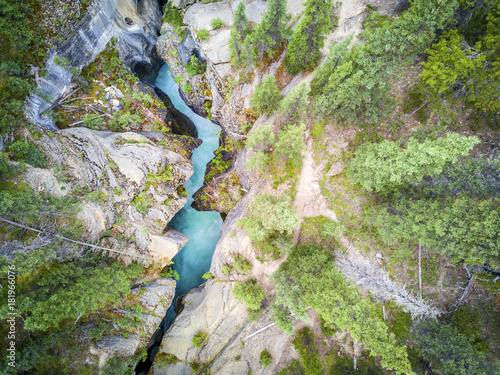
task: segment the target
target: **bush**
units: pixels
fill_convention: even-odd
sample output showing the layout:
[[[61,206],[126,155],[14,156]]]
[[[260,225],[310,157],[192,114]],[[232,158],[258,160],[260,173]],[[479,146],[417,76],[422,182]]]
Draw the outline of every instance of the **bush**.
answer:
[[[17,161],[25,162],[35,167],[46,168],[48,164],[44,153],[38,147],[31,143],[26,141],[15,141],[8,149],[11,158]]]
[[[201,331],[196,334],[195,335],[192,340],[194,346],[199,348],[202,347],[202,346],[205,341],[207,337],[207,333]]]
[[[297,333],[296,337],[292,342],[294,347],[298,353],[306,374],[309,375],[320,375],[324,374],[323,367],[321,364],[321,362],[318,350],[315,344],[315,340],[313,332],[307,327],[302,329]]]
[[[201,29],[197,31],[197,36],[200,41],[207,41],[210,37],[210,36],[207,30],[205,29]]]
[[[163,22],[166,22],[175,27],[179,27],[183,25],[183,21],[182,16],[177,8],[172,8],[171,2],[169,2],[165,4],[163,9],[164,13],[164,17]]]
[[[249,279],[244,282],[236,282],[232,290],[234,295],[237,300],[244,303],[248,308],[252,310],[256,310],[260,309],[262,301],[266,296],[265,292],[260,285],[255,279]]]
[[[200,63],[199,59],[194,55],[192,55],[189,62],[186,64],[186,68],[187,72],[191,75],[201,74],[204,73],[205,69],[205,65]]]
[[[218,29],[224,27],[225,25],[223,21],[219,18],[218,18],[211,20],[211,25],[214,29]]]
[[[99,115],[91,114],[87,114],[83,119],[83,125],[89,129],[98,130],[100,129],[100,125],[102,122],[101,118]]]
[[[249,206],[250,214],[239,222],[242,227],[243,227],[254,244],[263,254],[273,254],[275,258],[279,257],[288,251],[292,247],[291,236],[293,230],[299,227],[300,221],[298,217],[295,213],[288,197],[284,195],[277,196],[267,193],[263,193],[255,198],[255,199]]]
[[[132,114],[128,112],[123,113],[119,112],[115,112],[113,115],[113,119],[109,123],[109,127],[111,131],[121,132],[127,130],[127,128],[131,126],[135,126],[141,121],[141,117],[135,114]]]
[[[238,254],[237,253],[234,257],[235,262],[232,264],[233,268],[240,272],[245,273],[249,272],[252,268],[252,266],[242,255]]]
[[[276,80],[274,76],[268,74],[262,79],[262,83],[257,87],[251,101],[252,110],[259,116],[264,113],[268,116],[272,114],[278,107],[282,98],[280,91],[276,84]]]
[[[260,355],[260,361],[263,366],[267,368],[268,367],[269,367],[272,362],[272,357],[267,349],[266,349],[262,351]]]

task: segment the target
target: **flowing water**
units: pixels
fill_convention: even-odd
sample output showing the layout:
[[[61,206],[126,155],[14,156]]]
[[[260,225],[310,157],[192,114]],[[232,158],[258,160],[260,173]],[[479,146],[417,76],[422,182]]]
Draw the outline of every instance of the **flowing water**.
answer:
[[[208,120],[197,115],[186,105],[180,96],[177,85],[170,73],[169,67],[166,63],[159,72],[155,85],[168,95],[176,109],[190,118],[196,126],[198,133],[198,138],[204,142],[193,152],[192,159],[194,170],[194,174],[184,185],[188,193],[188,202],[174,217],[169,223],[169,227],[183,233],[189,237],[188,244],[172,259],[174,263],[172,267],[179,274],[174,301],[178,297],[197,287],[203,282],[202,275],[209,270],[211,261],[222,225],[222,220],[218,212],[200,212],[191,207],[193,200],[192,196],[203,184],[206,165],[214,156],[214,151],[218,148],[220,127],[214,124]],[[168,328],[175,318],[174,303],[165,316],[164,331]]]
[[[177,85],[170,73],[169,67],[166,63],[160,70],[156,79],[155,85],[168,95],[175,108],[190,118],[196,126],[198,132],[198,136],[203,142],[192,154],[192,159],[194,170],[194,174],[184,185],[188,193],[188,202],[174,217],[169,223],[169,227],[183,233],[189,237],[189,241],[172,260],[174,263],[172,267],[179,275],[174,300],[169,308],[162,324],[163,334],[176,318],[175,307],[177,297],[186,293],[202,284],[203,280],[202,275],[209,270],[212,258],[219,236],[223,222],[218,212],[200,212],[191,207],[193,200],[192,196],[203,184],[206,165],[214,156],[214,151],[218,148],[220,127],[194,113],[184,102],[180,96]],[[136,373],[140,374],[148,372],[151,365],[151,358],[145,362],[140,363],[136,369]],[[162,335],[160,335],[150,351],[150,358],[156,354]]]
[[[202,275],[209,270],[211,261],[222,225],[222,220],[218,212],[200,212],[191,207],[193,200],[192,196],[203,184],[206,165],[214,156],[214,151],[218,148],[220,127],[194,113],[184,102],[179,94],[177,85],[171,76],[167,63],[161,69],[156,80],[155,85],[167,94],[176,108],[190,118],[195,124],[198,131],[198,137],[204,141],[193,153],[192,158],[194,169],[194,174],[184,185],[188,193],[188,202],[174,217],[167,226],[188,236],[189,240],[185,247],[172,259],[174,263],[173,267],[179,274],[176,290],[176,295],[181,295],[198,286],[203,282]]]

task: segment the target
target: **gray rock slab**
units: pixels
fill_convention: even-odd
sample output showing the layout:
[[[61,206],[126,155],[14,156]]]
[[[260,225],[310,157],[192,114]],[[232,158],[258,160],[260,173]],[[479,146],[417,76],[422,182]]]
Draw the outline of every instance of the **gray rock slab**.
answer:
[[[222,2],[207,4],[197,3],[188,8],[184,16],[184,22],[189,26],[197,30],[203,29],[212,30],[211,22],[213,19],[220,18],[224,23],[228,27],[232,26],[234,21],[233,17],[233,13],[231,9],[231,5],[227,2]]]
[[[227,63],[230,61],[229,40],[230,34],[230,30],[226,29],[227,30],[222,30],[212,37],[207,41],[201,43],[204,50],[209,60],[214,64]]]

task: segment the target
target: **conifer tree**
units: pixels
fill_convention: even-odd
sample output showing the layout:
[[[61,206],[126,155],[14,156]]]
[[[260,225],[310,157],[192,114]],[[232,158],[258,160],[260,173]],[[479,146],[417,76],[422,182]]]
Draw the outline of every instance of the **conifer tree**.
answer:
[[[274,76],[269,74],[264,77],[261,84],[256,89],[251,101],[251,105],[254,112],[259,116],[264,113],[269,116],[277,109],[280,102],[282,98],[280,91],[276,84],[276,80]]]
[[[304,15],[300,23],[294,31],[288,50],[286,60],[287,68],[290,73],[295,74],[312,67],[315,66],[321,57],[320,51],[324,44],[324,41],[327,31],[333,27],[331,13],[333,6],[332,0],[306,0]]]
[[[233,65],[237,66],[241,65],[242,61],[241,56],[244,42],[251,29],[250,23],[247,16],[245,12],[246,8],[244,2],[240,2],[235,12],[234,17],[234,24],[231,30],[229,45],[230,51],[231,61]]]
[[[291,19],[291,15],[287,11],[286,7],[287,1],[285,0],[269,0],[267,3],[267,9],[263,16],[262,20],[255,30],[255,47],[259,61],[266,55],[272,56],[291,36],[291,29],[288,23]]]

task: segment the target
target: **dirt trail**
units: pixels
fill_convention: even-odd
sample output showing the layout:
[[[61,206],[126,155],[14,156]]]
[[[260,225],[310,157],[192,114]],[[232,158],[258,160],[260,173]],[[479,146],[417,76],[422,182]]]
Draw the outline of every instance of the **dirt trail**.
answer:
[[[325,163],[318,163],[314,158],[313,142],[312,138],[308,138],[306,142],[306,149],[303,161],[303,167],[301,171],[297,185],[297,193],[294,202],[294,206],[298,215],[302,219],[310,217],[323,216],[331,220],[337,221],[337,217],[334,211],[330,209],[326,197],[321,194],[321,189],[320,182],[323,176],[323,171],[325,167]],[[300,229],[293,232],[294,245],[298,243]],[[341,243],[346,249],[350,242],[346,238],[342,238]]]

